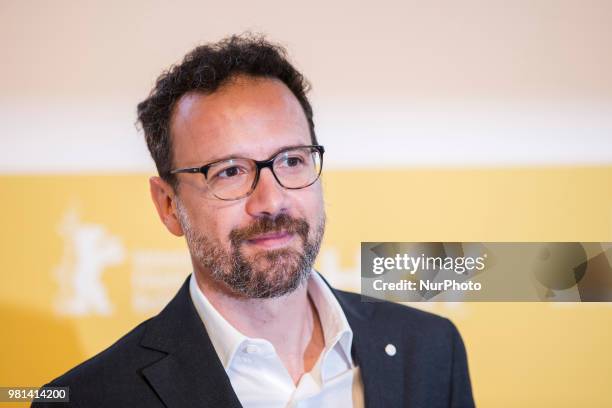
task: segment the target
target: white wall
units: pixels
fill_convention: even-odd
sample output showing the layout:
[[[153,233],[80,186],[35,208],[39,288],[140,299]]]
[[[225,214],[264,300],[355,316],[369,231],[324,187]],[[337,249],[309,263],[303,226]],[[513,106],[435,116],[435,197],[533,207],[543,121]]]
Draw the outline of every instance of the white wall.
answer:
[[[313,83],[312,95],[319,138],[328,149],[326,163],[332,167],[541,165],[552,164],[612,164],[612,1],[450,1],[304,2],[268,1],[258,2],[164,1],[94,2],[76,1],[34,2],[0,1],[0,139],[0,173],[148,171],[154,169],[141,136],[134,127],[136,104],[146,96],[158,74],[195,45],[248,29],[269,34],[270,38],[287,46],[293,60]]]

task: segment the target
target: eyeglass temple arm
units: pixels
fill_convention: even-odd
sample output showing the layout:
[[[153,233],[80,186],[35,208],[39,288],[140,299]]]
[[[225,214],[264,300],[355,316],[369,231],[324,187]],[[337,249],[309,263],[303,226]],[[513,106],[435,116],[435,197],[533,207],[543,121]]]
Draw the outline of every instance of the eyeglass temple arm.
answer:
[[[170,174],[185,173],[203,173],[208,170],[208,166],[202,166],[202,167],[182,168],[176,169],[169,172]]]

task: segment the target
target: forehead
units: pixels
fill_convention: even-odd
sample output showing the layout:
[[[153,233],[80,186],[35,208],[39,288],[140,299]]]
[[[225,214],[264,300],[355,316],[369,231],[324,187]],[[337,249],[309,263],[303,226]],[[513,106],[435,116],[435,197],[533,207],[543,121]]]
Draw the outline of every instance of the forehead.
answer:
[[[240,156],[263,160],[279,149],[288,146],[310,144],[310,135],[308,123],[299,101],[287,87],[279,80],[264,78],[238,77],[225,84],[212,94],[190,93],[183,96],[178,102],[174,110],[171,123],[171,129],[174,164],[180,166],[197,165],[229,156]]]

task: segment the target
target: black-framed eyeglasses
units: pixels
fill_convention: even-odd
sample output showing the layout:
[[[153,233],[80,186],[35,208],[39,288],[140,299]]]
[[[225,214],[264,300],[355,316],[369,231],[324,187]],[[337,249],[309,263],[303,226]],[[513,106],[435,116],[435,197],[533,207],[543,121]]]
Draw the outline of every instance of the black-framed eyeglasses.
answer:
[[[251,194],[256,187],[262,169],[269,167],[278,184],[287,189],[301,189],[309,186],[316,182],[322,171],[324,147],[319,145],[288,147],[278,152],[268,159],[261,161],[245,158],[231,158],[215,161],[199,167],[181,168],[170,171],[170,174],[185,173],[202,173],[212,194],[217,198],[223,200],[235,200],[243,198]]]

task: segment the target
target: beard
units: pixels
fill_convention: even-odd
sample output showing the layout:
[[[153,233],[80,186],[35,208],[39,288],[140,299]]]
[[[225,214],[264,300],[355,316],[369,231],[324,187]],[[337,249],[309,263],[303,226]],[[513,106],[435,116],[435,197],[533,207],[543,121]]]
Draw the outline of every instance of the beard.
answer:
[[[234,229],[229,233],[230,251],[226,250],[219,241],[208,237],[193,228],[181,203],[177,201],[177,214],[194,262],[210,271],[212,279],[230,289],[233,295],[241,298],[260,299],[279,297],[291,293],[307,280],[319,250],[325,227],[325,215],[323,211],[314,227],[312,240],[308,238],[312,227],[304,218],[294,218],[284,213],[271,217],[260,217],[247,227]],[[250,256],[243,253],[241,249],[245,242],[261,234],[279,232],[281,231],[298,235],[302,242],[301,251],[293,248],[263,249]]]

